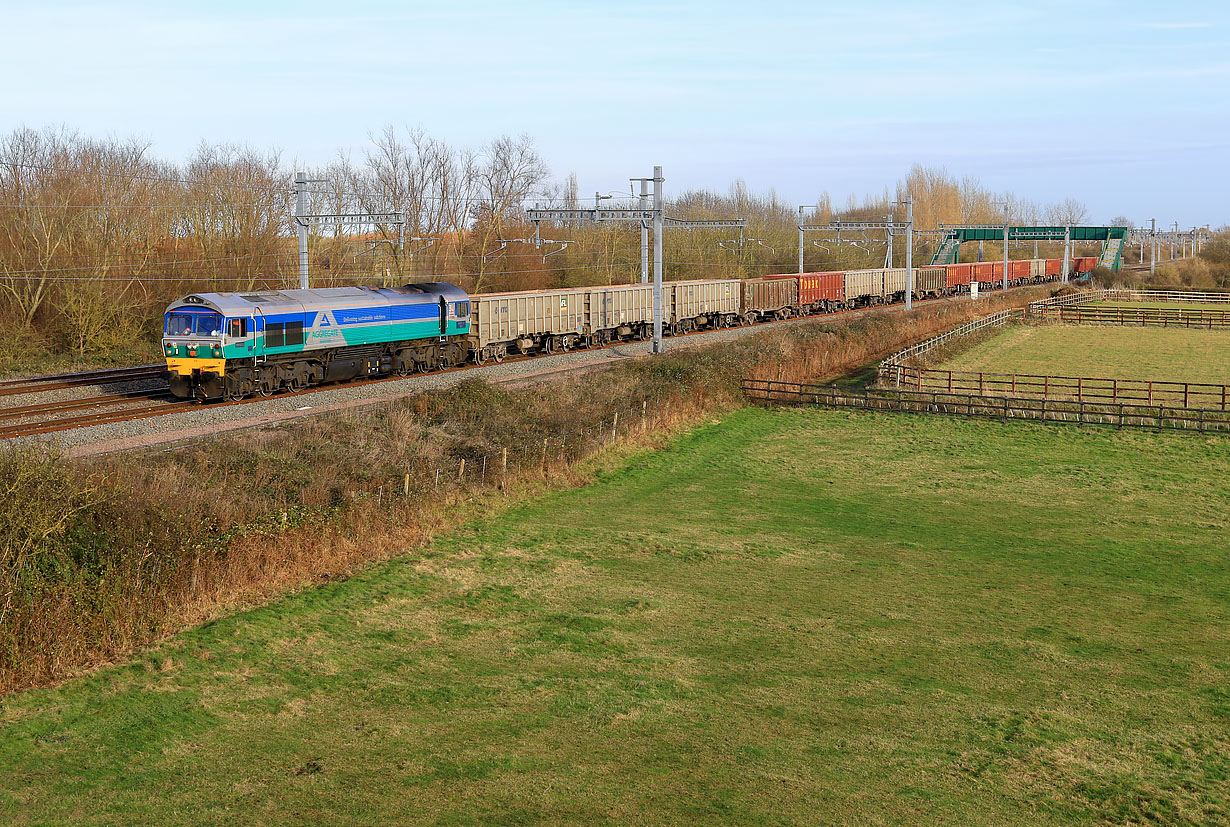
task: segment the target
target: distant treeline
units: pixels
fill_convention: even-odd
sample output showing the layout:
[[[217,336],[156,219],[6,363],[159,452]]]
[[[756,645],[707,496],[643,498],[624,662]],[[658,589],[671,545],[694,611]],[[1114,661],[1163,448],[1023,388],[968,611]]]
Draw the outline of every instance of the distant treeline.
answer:
[[[298,284],[293,170],[278,152],[204,143],[182,164],[156,158],[142,140],[86,137],[70,131],[22,129],[0,138],[0,317],[9,333],[0,340],[0,363],[40,353],[106,354],[155,339],[163,306],[190,291],[276,288]],[[406,224],[313,229],[309,256],[314,285],[391,284],[438,278],[478,292],[631,281],[639,277],[640,233],[634,223],[543,227],[540,247],[522,242],[533,234],[523,209],[532,205],[586,206],[594,200],[580,195],[574,175],[557,182],[529,136],[499,137],[479,147],[457,147],[417,130],[388,129],[374,136],[361,158],[342,157],[322,168],[308,169],[308,214],[403,213]],[[668,229],[665,250],[667,279],[792,272],[797,266],[797,207],[772,194],[753,194],[738,180],[725,192],[687,191],[670,200],[667,214],[678,219],[746,218],[746,231]],[[1000,222],[1005,199],[1015,222],[1082,223],[1087,211],[1073,198],[1048,208],[988,191],[971,178],[958,179],[941,170],[916,167],[891,190],[835,208],[828,193],[820,193],[806,221],[904,219],[903,196],[912,194],[917,229],[931,230],[941,223]],[[805,262],[810,270],[882,266],[887,246],[881,231],[842,238],[808,237]],[[934,237],[919,237],[915,261],[923,264]],[[904,263],[904,239],[895,242],[895,264]]]

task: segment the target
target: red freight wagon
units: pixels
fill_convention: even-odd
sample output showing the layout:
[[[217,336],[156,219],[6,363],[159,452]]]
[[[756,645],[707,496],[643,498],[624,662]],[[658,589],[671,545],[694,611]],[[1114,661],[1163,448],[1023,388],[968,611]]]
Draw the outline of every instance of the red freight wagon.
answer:
[[[828,271],[797,274],[787,274],[764,276],[770,279],[798,279],[798,303],[804,310],[819,311],[828,311],[841,304],[844,299],[844,280],[842,271]]]
[[[1079,273],[1086,273],[1090,272],[1095,268],[1097,261],[1097,257],[1080,257],[1075,259],[1075,270]]]
[[[1045,272],[1047,276],[1057,276],[1062,275],[1062,269],[1063,263],[1062,259],[1046,259],[1046,267]]]
[[[946,274],[946,288],[952,288],[963,286],[967,286],[970,282],[973,271],[973,264],[951,264],[945,266]]]
[[[995,280],[996,274],[995,262],[979,262],[972,265],[972,279],[982,283],[988,283]]]
[[[1008,262],[1010,266],[1009,273],[1010,280],[1019,281],[1028,281],[1030,277],[1030,262],[1027,260],[1016,260]]]

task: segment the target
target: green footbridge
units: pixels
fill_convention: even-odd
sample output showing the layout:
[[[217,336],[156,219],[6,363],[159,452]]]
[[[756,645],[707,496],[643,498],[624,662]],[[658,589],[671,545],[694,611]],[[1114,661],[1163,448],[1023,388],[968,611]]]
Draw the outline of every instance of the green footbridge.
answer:
[[[1074,242],[1102,241],[1098,265],[1117,271],[1121,268],[1123,247],[1126,241],[1127,227],[1063,226],[1009,226],[1009,241],[1063,241],[1067,238]],[[961,244],[970,241],[1003,241],[1004,226],[981,225],[953,226],[940,224],[940,230],[944,232],[930,262],[935,265],[956,263]]]

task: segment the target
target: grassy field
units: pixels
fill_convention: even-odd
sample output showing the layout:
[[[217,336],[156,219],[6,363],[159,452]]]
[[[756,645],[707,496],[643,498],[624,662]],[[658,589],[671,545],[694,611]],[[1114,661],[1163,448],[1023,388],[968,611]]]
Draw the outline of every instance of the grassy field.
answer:
[[[7,824],[526,823],[1214,823],[1226,819],[1230,753],[1230,570],[1225,553],[1230,499],[1223,484],[1230,442],[1177,435],[823,412],[744,410],[678,438],[669,450],[606,459],[592,484],[486,510],[428,548],[362,574],[187,633],[137,659],[56,688],[6,698],[0,716],[0,810]]]
[[[1219,384],[1230,383],[1230,331],[1209,331],[1180,329],[1051,325],[1011,327],[938,365],[944,369],[1001,373],[1040,374],[1110,378],[1167,380]]]

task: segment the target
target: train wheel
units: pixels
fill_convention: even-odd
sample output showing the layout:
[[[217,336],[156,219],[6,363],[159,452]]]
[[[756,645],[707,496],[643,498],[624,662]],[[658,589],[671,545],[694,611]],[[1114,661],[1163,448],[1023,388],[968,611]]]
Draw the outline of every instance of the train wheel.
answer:
[[[228,377],[223,384],[223,392],[222,397],[224,401],[231,402],[241,400],[245,395],[242,388],[242,383],[233,377]]]
[[[496,363],[502,363],[506,357],[507,352],[504,346],[498,346],[493,349],[493,358]]]
[[[256,386],[256,391],[257,395],[263,398],[269,398],[275,393],[278,387],[278,382],[276,378],[270,377],[262,377],[258,382]]]

